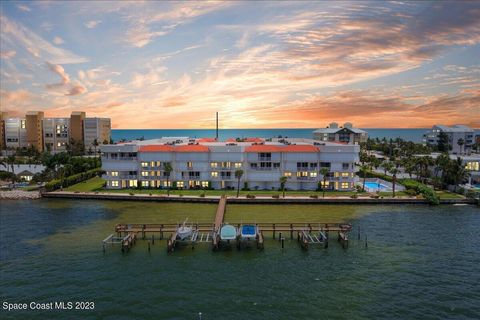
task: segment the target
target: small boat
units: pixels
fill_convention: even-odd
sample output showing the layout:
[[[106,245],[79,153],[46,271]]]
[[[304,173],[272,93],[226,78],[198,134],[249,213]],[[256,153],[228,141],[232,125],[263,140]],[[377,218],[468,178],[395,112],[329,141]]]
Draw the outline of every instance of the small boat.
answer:
[[[237,230],[234,226],[227,224],[226,224],[222,226],[220,232],[220,239],[226,241],[231,240],[235,240],[237,236]]]
[[[188,218],[183,222],[182,226],[177,227],[176,234],[177,232],[177,238],[180,238],[178,239],[183,240],[187,238],[192,235],[192,227],[186,226],[186,221],[187,223]]]
[[[241,230],[241,238],[244,239],[250,240],[251,239],[255,239],[257,234],[257,230],[255,225],[242,225]]]

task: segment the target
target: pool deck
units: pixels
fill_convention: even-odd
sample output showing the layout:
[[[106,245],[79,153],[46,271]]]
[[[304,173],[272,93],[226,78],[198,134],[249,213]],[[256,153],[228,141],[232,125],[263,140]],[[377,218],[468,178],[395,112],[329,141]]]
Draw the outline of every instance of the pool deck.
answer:
[[[428,200],[422,199],[401,197],[395,198],[380,198],[376,199],[368,196],[365,197],[351,198],[347,196],[343,197],[327,197],[323,198],[297,197],[288,197],[276,199],[271,197],[256,196],[255,198],[251,198],[241,197],[237,198],[233,197],[228,197],[228,203],[235,204],[428,204]],[[153,201],[160,202],[164,201],[171,202],[186,202],[209,203],[218,203],[222,196],[207,196],[203,197],[170,195],[169,197],[164,195],[133,194],[109,193],[83,192],[85,193],[62,191],[42,193],[42,197],[49,198],[80,199],[108,200],[145,201]],[[478,200],[465,198],[463,199],[440,199],[440,204],[478,204]]]

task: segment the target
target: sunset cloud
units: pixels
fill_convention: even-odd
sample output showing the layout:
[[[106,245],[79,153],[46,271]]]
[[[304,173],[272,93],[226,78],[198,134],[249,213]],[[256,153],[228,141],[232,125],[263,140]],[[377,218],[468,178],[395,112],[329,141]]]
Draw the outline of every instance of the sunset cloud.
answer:
[[[2,3],[4,7],[14,6],[12,10],[3,10],[1,17],[1,56],[2,109],[9,111],[43,109],[47,114],[65,116],[74,110],[84,110],[92,115],[111,117],[113,126],[119,128],[206,128],[212,126],[215,112],[220,112],[223,128],[322,127],[330,121],[351,121],[362,127],[424,127],[439,123],[445,124],[462,123],[479,127],[480,57],[480,4],[474,1],[372,2],[356,1],[348,4],[340,2],[178,2],[124,1],[120,2],[81,2],[74,6],[66,4],[40,17],[19,13],[14,4]],[[57,16],[69,17],[68,23]]]

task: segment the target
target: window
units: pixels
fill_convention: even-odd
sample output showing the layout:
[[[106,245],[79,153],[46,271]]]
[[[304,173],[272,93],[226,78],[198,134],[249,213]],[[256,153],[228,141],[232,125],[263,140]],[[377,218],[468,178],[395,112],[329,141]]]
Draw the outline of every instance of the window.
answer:
[[[342,172],[341,176],[344,177],[350,177],[350,173],[346,172]]]
[[[118,171],[112,171],[111,170],[110,175],[113,176],[117,177],[119,175]]]
[[[237,162],[234,164],[235,168],[241,168],[242,167],[242,163],[241,162]]]
[[[222,162],[222,167],[225,168],[231,168],[231,162]]]
[[[172,181],[164,181],[163,184],[164,187],[170,187],[172,183],[170,182]],[[177,185],[178,187],[178,184]]]
[[[312,169],[316,169],[317,167],[317,163],[310,163],[310,168]]]
[[[292,175],[292,173],[290,172],[284,172],[284,176],[287,177],[291,177]]]
[[[148,167],[148,162],[141,162],[141,166],[144,167]]]
[[[156,164],[157,167],[161,167],[161,162],[159,161],[157,161]]]
[[[252,163],[250,164],[251,168],[257,168],[258,164],[257,166],[257,163]]]
[[[129,180],[129,185],[128,183],[129,187],[137,187],[137,180]]]
[[[183,188],[184,186],[184,182],[182,181],[177,181],[177,187],[179,188]]]
[[[350,183],[346,182],[342,182],[341,184],[341,188],[344,189],[348,189],[350,187]]]
[[[117,181],[111,181],[111,186],[114,187],[118,187],[119,186],[119,182]]]
[[[150,174],[150,176],[153,176],[151,177],[155,176],[155,171],[151,171]]]
[[[297,168],[308,168],[308,163],[306,162],[297,162]]]
[[[310,172],[310,177],[317,177],[317,172]]]
[[[156,174],[157,176],[161,176],[161,171],[157,171]]]
[[[349,163],[342,163],[342,169],[346,170],[349,169],[350,165]]]
[[[473,171],[480,171],[480,162],[467,162],[465,168],[466,170]]]
[[[201,185],[203,188],[207,188],[209,186],[209,182],[207,181],[201,181]]]
[[[214,171],[212,172],[211,173],[211,177],[218,177],[218,172]]]
[[[211,162],[210,166],[211,164],[211,168],[217,168],[218,167],[218,163],[216,162]]]
[[[188,163],[187,161],[187,168],[191,169],[193,166],[193,162],[189,161]]]
[[[273,167],[276,168],[280,168],[280,163],[273,163]]]
[[[308,176],[308,172],[304,171],[300,171],[298,172],[297,173],[297,177],[306,177]]]
[[[329,168],[331,167],[331,163],[329,162],[320,162],[320,167],[325,168]]]
[[[151,161],[150,164],[151,167],[154,167],[155,165],[155,161]]]
[[[141,186],[144,187],[148,187],[149,185],[149,181],[141,181]]]
[[[26,127],[26,120],[21,120],[21,129],[25,129]]]
[[[149,174],[148,171],[142,171],[141,174],[141,176],[146,177],[148,177]]]
[[[320,182],[322,187],[324,188],[328,188],[330,186],[330,182],[328,181],[324,181],[326,182],[322,181]]]

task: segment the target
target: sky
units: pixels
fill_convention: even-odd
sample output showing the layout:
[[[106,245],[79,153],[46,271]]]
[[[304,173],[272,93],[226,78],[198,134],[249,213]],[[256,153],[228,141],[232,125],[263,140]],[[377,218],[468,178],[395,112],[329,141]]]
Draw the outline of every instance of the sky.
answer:
[[[86,111],[88,116],[111,117],[113,128],[131,129],[138,128],[212,128],[215,124],[215,112],[219,112],[221,128],[320,128],[332,121],[353,123],[358,128],[423,128],[438,124],[464,124],[480,129],[480,1],[408,1],[338,2],[264,1],[260,2],[154,1],[115,2],[73,1],[1,1],[0,9],[0,108],[11,116],[22,116],[26,111],[41,110],[49,117],[68,117],[72,111]]]

